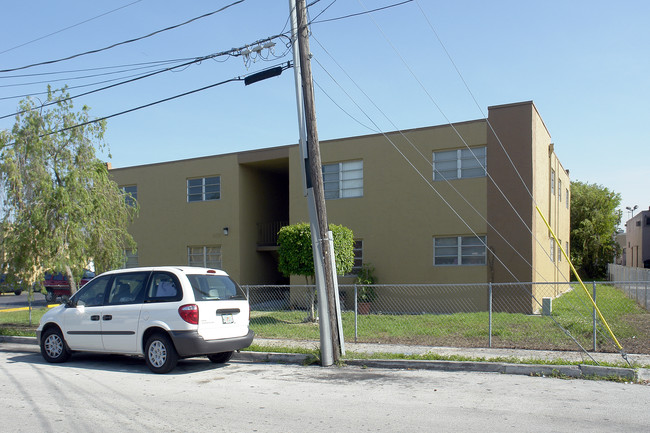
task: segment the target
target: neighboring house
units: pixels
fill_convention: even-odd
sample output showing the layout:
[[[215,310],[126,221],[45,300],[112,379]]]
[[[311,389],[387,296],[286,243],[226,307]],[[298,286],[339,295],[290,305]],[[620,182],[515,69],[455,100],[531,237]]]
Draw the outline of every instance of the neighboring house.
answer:
[[[489,107],[488,123],[485,119],[320,142],[329,222],[352,228],[355,238],[356,265],[369,262],[375,267],[377,280],[383,284],[521,282],[552,282],[569,280],[569,268],[536,210],[538,205],[568,254],[570,187],[570,177],[559,161],[547,130],[532,101]],[[140,206],[140,214],[129,230],[138,244],[137,255],[130,251],[129,262],[140,265],[196,265],[222,268],[243,284],[305,283],[303,278],[285,279],[277,270],[276,230],[283,224],[308,221],[307,203],[303,194],[298,145],[286,146],[110,170],[112,177]],[[487,299],[484,290],[475,299],[476,310],[486,309]],[[524,289],[521,301],[523,311],[531,310],[531,296]],[[352,277],[340,277],[342,283],[352,283]]]
[[[650,209],[645,211],[640,212],[626,222],[626,232],[624,250],[624,261],[622,264],[629,267],[650,268]]]

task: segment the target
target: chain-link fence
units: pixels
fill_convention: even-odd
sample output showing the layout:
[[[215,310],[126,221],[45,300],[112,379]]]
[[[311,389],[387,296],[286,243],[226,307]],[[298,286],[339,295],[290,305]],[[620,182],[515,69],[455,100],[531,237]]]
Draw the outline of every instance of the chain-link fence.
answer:
[[[611,281],[631,299],[635,300],[638,304],[647,310],[650,310],[649,298],[650,282],[650,269],[630,267],[611,264],[608,267],[609,280]]]
[[[618,283],[586,283],[586,290],[577,283],[514,283],[510,284],[404,285],[339,285],[344,337],[346,341],[458,347],[495,347],[556,350],[618,351],[617,340],[627,353],[650,353],[650,314],[633,300],[628,298]],[[314,286],[244,286],[251,304],[251,327],[259,337],[313,340],[319,340],[319,333],[315,291]],[[601,320],[587,292],[595,301],[607,324]]]

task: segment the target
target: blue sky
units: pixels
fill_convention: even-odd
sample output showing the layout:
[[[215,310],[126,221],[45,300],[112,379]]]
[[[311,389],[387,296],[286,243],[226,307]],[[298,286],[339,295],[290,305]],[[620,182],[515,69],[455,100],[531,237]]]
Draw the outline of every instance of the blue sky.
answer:
[[[647,183],[650,139],[650,2],[638,0],[613,3],[597,0],[528,2],[499,0],[438,2],[419,0],[372,14],[318,23],[400,2],[396,0],[321,0],[310,7],[311,19],[323,12],[312,26],[311,44],[320,140],[372,133],[373,121],[383,132],[482,118],[488,106],[533,100],[550,131],[557,155],[574,180],[603,185],[622,194],[622,207],[638,205],[641,211],[650,205]],[[249,86],[235,82],[109,120],[106,137],[114,168],[297,143],[298,138],[293,73],[290,69],[279,77]],[[3,5],[3,25],[0,29],[0,70],[65,57],[144,35],[218,9],[234,1],[117,0],[106,2],[34,0]],[[217,14],[134,43],[63,62],[0,75],[0,98],[45,91],[45,83],[27,84],[40,81],[77,86],[133,74],[140,71],[80,79],[72,79],[92,72],[68,72],[44,76],[8,77],[14,75],[78,70],[202,56],[233,49],[288,30],[289,1],[247,0]],[[289,61],[285,40],[278,39],[273,53],[264,52],[269,59],[245,63],[241,57],[223,57],[76,99],[75,106],[89,105],[93,116],[101,117]],[[0,99],[0,115],[14,113],[19,99]],[[436,32],[468,86],[469,93],[436,37]],[[118,10],[36,41],[29,42],[124,6]],[[12,119],[2,119],[0,128],[11,128]],[[97,85],[70,90],[73,96]],[[97,74],[128,68],[92,71]]]

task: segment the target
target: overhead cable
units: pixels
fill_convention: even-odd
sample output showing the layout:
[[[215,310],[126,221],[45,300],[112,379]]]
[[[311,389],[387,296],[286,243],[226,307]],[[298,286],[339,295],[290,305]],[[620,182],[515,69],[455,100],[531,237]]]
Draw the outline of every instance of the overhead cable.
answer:
[[[235,77],[196,89],[162,99],[146,104],[109,115],[98,118],[85,122],[42,134],[37,137],[40,138],[70,130],[85,126],[136,111],[176,99],[213,88],[228,83],[238,81],[244,81],[247,76],[253,74],[245,74],[247,75]],[[288,62],[283,64],[282,69],[285,70],[293,66]],[[15,141],[6,145],[7,146],[15,144]]]
[[[115,47],[131,43],[142,40],[161,33],[167,31],[183,26],[198,20],[215,14],[223,11],[233,6],[244,2],[246,0],[238,0],[217,10],[196,17],[184,22],[162,29],[153,32],[140,37],[116,43],[106,47],[92,50],[72,55],[64,58],[36,63],[24,66],[1,70],[0,73],[11,72],[38,66],[56,63],[87,55],[96,53],[111,49]]]
[[[142,62],[120,65],[106,66],[100,67],[76,69],[70,70],[47,72],[24,74],[20,74],[0,76],[0,79],[15,78],[19,78],[52,75],[82,72],[87,72],[101,70],[122,68],[149,65],[153,66],[186,61],[194,59],[197,57],[190,57],[186,58],[163,60],[147,62]]]
[[[62,32],[86,23],[102,17],[135,4],[140,2],[144,0],[137,0],[130,3],[101,14],[97,16],[90,18],[75,24],[53,32],[21,44],[5,50],[0,52],[2,54],[38,41]]]
[[[143,79],[151,77],[168,71],[172,71],[179,68],[187,67],[193,64],[203,62],[203,61],[226,55],[231,56],[240,56],[245,48],[252,45],[258,45],[284,36],[282,35],[275,35],[257,41],[238,48],[232,48],[228,50],[196,58],[190,61],[177,65],[142,75],[138,75],[134,78],[116,83],[86,92],[65,98],[59,101],[52,101],[41,105],[40,108],[91,94]],[[25,113],[32,110],[31,109],[0,116],[0,120],[6,118]],[[115,80],[107,80],[111,81]]]
[[[403,5],[415,1],[413,0],[406,0],[401,2],[374,9],[361,12],[344,16],[327,19],[322,20],[318,21],[313,21],[309,24],[316,24],[334,21],[345,19],[358,16],[369,14],[383,10]]]

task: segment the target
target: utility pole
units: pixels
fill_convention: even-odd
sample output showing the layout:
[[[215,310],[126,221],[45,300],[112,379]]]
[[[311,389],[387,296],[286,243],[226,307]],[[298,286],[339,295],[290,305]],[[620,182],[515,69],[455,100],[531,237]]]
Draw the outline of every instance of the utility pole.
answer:
[[[306,157],[303,168],[305,176],[305,188],[307,193],[314,253],[315,274],[319,298],[319,312],[320,313],[322,365],[327,366],[339,361],[341,352],[341,344],[336,287],[336,279],[333,248],[328,227],[322,173],[322,165],[317,131],[308,32],[306,7],[305,0],[290,0],[292,17],[296,17],[294,36],[298,46],[298,53],[294,50],[294,59],[298,55],[297,63],[300,70],[300,82],[303,101],[298,101],[299,122],[301,123],[301,156]],[[304,131],[307,137],[303,137],[303,128],[300,104],[304,109]],[[331,353],[325,353],[331,346]]]

